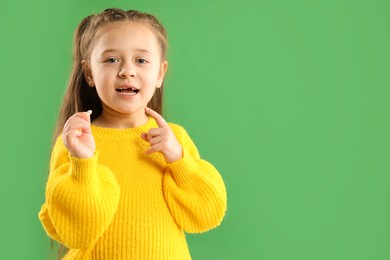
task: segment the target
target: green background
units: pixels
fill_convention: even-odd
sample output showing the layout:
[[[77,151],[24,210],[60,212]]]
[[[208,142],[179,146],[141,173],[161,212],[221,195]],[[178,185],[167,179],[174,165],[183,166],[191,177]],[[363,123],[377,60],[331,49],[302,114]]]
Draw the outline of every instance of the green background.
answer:
[[[167,28],[170,37],[169,58],[170,66],[166,81],[166,119],[185,126],[196,143],[202,155],[219,169],[226,183],[228,194],[228,212],[220,228],[198,235],[188,235],[189,247],[194,259],[327,260],[390,260],[390,193],[389,134],[390,2],[386,0],[251,0],[229,1],[224,0],[114,1],[36,1],[4,1],[0,4],[1,48],[1,130],[0,140],[1,184],[1,215],[0,250],[2,259],[54,259],[55,253],[36,216],[43,202],[53,128],[70,69],[73,31],[83,17],[110,7],[141,10],[157,15]]]

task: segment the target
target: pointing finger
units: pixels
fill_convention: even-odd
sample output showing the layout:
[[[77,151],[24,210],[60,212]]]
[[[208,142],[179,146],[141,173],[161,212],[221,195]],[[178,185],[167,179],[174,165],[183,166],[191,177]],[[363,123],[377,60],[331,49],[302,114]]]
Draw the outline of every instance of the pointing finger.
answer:
[[[148,107],[146,107],[145,110],[146,113],[156,120],[157,124],[160,128],[164,128],[168,126],[167,122],[165,120],[160,114]]]

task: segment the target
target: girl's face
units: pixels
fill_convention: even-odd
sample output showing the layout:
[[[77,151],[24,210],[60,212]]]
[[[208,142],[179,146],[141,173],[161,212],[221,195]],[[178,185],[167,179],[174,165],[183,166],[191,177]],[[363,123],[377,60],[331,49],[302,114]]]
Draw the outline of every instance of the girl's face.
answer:
[[[161,50],[156,37],[150,29],[141,23],[133,22],[124,22],[107,25],[99,29],[96,35],[96,41],[93,49],[91,53],[90,63],[83,62],[83,65],[86,77],[91,86],[95,86],[98,94],[102,101],[103,111],[109,114],[119,116],[134,115],[138,114],[144,116],[144,109],[153,96],[155,89],[161,87],[165,73],[167,69],[167,62],[161,60]]]

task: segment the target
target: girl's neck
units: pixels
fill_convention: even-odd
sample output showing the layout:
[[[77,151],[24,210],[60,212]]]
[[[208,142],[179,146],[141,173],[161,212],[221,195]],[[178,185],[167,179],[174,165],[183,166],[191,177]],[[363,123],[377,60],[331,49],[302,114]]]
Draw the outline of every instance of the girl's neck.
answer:
[[[102,113],[92,122],[92,124],[99,127],[110,128],[121,129],[125,129],[132,128],[144,125],[148,122],[148,117],[145,113],[144,110],[138,111],[134,113],[125,115],[123,114],[113,113],[109,111],[107,111],[103,109]]]

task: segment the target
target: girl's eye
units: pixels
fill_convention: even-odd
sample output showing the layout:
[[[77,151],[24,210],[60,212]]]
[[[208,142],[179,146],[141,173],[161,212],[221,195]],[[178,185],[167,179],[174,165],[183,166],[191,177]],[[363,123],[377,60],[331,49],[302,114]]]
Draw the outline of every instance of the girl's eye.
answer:
[[[118,59],[114,58],[110,58],[105,61],[108,63],[115,63],[119,61]]]
[[[141,59],[137,59],[136,62],[142,64],[146,64],[148,61],[145,59],[139,58]]]

